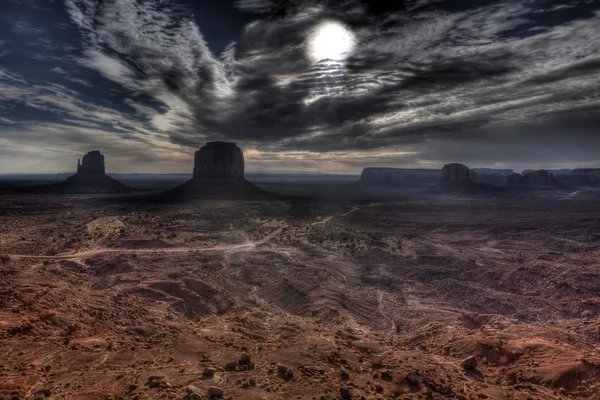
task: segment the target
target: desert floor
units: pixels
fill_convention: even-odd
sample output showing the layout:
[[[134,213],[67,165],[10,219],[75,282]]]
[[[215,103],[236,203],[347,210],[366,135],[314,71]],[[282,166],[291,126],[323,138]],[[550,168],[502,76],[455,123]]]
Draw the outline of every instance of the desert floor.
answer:
[[[201,399],[222,389],[224,399],[249,399],[511,399],[600,398],[600,202],[596,192],[576,191],[565,195],[498,199],[458,199],[418,198],[382,203],[317,201],[293,205],[284,201],[206,201],[158,206],[134,204],[113,200],[91,201],[90,196],[0,195],[0,374],[0,399]],[[474,355],[478,366],[465,368],[461,360]]]

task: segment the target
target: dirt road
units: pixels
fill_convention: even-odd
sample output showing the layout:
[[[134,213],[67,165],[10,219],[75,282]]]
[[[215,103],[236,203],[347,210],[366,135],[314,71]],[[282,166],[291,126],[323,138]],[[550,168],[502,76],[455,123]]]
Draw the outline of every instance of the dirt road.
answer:
[[[24,254],[8,254],[8,256],[14,259],[24,258],[41,259],[85,259],[99,254],[120,253],[130,254],[165,253],[205,252],[212,251],[226,251],[250,249],[265,243],[279,235],[282,231],[281,227],[258,241],[241,244],[232,244],[207,247],[180,247],[152,249],[117,249],[101,248],[80,252],[67,254],[48,256]]]
[[[281,227],[258,241],[239,244],[232,244],[207,247],[183,247],[143,249],[125,249],[103,248],[94,249],[80,252],[49,256],[26,254],[8,254],[11,258],[18,259],[26,258],[54,260],[59,259],[83,259],[92,257],[101,254],[117,253],[122,254],[137,254],[160,253],[175,253],[198,252],[221,251],[225,252],[230,251],[239,251],[252,248],[265,243],[276,237],[283,231]],[[312,226],[325,224],[337,216],[333,215],[311,224]],[[338,216],[345,216],[361,209],[356,207],[349,211]]]

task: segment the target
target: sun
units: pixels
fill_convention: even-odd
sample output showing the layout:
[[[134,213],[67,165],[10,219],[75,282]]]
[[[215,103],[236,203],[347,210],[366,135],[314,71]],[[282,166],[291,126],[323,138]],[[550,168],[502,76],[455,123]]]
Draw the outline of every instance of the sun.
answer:
[[[312,62],[316,62],[327,59],[335,61],[342,62],[348,58],[354,47],[356,39],[354,33],[342,23],[334,20],[328,20],[322,22],[313,29],[308,38],[307,55]]]

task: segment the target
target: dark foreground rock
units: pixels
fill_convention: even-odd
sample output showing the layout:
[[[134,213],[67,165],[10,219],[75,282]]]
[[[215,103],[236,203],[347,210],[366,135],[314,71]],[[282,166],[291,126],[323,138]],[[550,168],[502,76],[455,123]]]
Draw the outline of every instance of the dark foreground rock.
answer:
[[[476,368],[477,366],[477,359],[473,356],[469,356],[461,361],[461,365],[464,369],[468,370],[472,370]]]

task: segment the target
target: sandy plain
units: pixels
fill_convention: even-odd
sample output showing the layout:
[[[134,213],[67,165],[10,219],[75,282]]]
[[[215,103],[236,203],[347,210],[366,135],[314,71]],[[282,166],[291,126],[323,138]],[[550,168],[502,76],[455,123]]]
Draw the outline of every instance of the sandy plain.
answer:
[[[509,198],[477,199],[414,196],[382,201],[363,198],[359,201],[323,199],[298,203],[283,201],[203,201],[158,205],[95,198],[90,195],[0,195],[0,399],[203,399],[212,394],[228,399],[600,399],[600,198],[596,191],[576,190],[558,194],[548,193]],[[467,369],[460,362],[473,355],[478,365]]]

